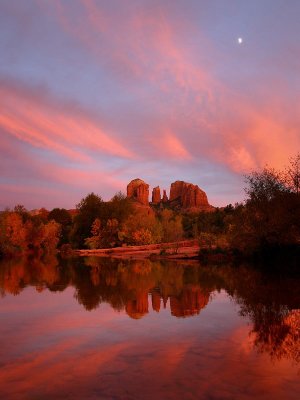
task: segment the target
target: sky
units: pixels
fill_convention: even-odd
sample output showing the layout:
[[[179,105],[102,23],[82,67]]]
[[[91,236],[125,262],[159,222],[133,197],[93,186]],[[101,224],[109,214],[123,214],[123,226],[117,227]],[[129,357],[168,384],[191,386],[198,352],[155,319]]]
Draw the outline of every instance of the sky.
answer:
[[[220,206],[244,200],[244,175],[268,165],[281,170],[300,149],[300,0],[141,0],[0,0],[0,209],[22,203],[27,209],[61,207],[72,208],[91,191],[108,200],[119,190],[126,192],[126,186],[133,178],[141,178],[150,185],[150,190],[157,185],[168,191],[172,182],[182,180],[196,184],[206,192],[211,205]]]

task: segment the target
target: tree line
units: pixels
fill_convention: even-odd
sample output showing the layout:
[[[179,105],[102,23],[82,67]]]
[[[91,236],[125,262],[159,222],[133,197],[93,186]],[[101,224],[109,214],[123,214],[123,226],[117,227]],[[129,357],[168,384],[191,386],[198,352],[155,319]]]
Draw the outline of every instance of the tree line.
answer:
[[[0,214],[0,252],[1,256],[32,252],[37,253],[54,251],[58,247],[63,251],[70,248],[106,248],[127,245],[139,245],[157,243],[174,242],[188,238],[198,238],[201,244],[214,248],[233,249],[245,255],[279,247],[299,247],[300,241],[300,153],[291,159],[285,170],[281,171],[266,167],[260,171],[255,171],[245,176],[245,191],[246,197],[243,202],[216,209],[211,212],[179,212],[166,207],[153,209],[136,206],[119,191],[108,203],[95,193],[90,193],[76,205],[76,212],[72,214],[67,209],[55,208],[49,212],[43,208],[38,215],[33,215],[19,204],[12,210],[6,210]]]

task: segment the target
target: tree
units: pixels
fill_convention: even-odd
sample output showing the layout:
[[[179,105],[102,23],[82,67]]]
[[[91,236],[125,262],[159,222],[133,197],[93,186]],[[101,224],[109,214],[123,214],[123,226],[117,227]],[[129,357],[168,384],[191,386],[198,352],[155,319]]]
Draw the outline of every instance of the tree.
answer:
[[[122,225],[119,233],[119,237],[127,244],[133,245],[146,244],[157,243],[161,242],[162,236],[162,227],[160,222],[155,216],[153,212],[149,212],[142,209],[135,212],[135,214],[131,214]]]
[[[15,208],[17,212],[6,211],[0,214],[0,252],[2,256],[7,256],[17,254],[24,254],[35,251],[52,252],[56,247],[59,239],[60,231],[60,224],[59,224],[53,220],[46,224],[28,214],[24,221],[22,217],[23,209]]]
[[[153,243],[153,239],[151,231],[147,228],[141,228],[132,232],[132,239],[135,245],[145,245]]]
[[[55,208],[51,210],[48,215],[48,221],[54,220],[55,221],[63,226],[71,225],[72,221],[71,215],[70,214],[66,209],[62,208]]]
[[[74,219],[74,224],[73,229],[71,235],[73,244],[77,247],[83,247],[85,238],[89,237],[91,230],[92,225],[96,218],[102,220],[106,213],[105,205],[101,197],[91,192],[76,205],[78,212]]]
[[[133,209],[132,202],[121,192],[117,192],[113,197],[107,205],[108,207],[108,215],[109,219],[115,219],[120,223],[121,223],[133,213]]]
[[[119,232],[119,225],[118,220],[114,219],[110,219],[107,221],[105,226],[102,226],[100,219],[96,218],[94,222],[91,230],[92,236],[85,239],[85,245],[92,249],[113,247],[119,244],[120,242],[118,234]]]
[[[101,222],[99,218],[96,218],[92,225],[91,232],[92,236],[85,239],[85,245],[91,249],[96,249],[101,248],[101,235],[102,231],[101,226]]]
[[[72,223],[72,219],[70,214],[66,209],[54,208],[53,210],[49,212],[48,217],[48,221],[49,221],[53,220],[61,225],[61,233],[60,237],[59,246],[68,243]]]
[[[300,152],[294,157],[290,158],[290,162],[288,166],[286,168],[284,172],[284,179],[286,184],[290,189],[290,190],[298,195],[300,194]]]
[[[1,221],[0,242],[1,252],[5,254],[12,254],[16,252],[23,252],[27,248],[26,231],[22,218],[18,213],[14,212],[5,212],[2,216]]]
[[[182,216],[180,215],[176,215],[172,210],[164,209],[160,214],[160,219],[162,227],[163,233],[162,241],[165,242],[175,242],[183,238],[184,232],[183,233]]]
[[[45,252],[49,253],[56,249],[60,237],[61,225],[53,220],[47,223],[49,224],[44,225],[42,241],[41,242],[43,248]]]
[[[18,204],[14,207],[13,212],[14,212],[21,216],[23,222],[26,222],[29,218],[30,220],[30,215],[28,211],[25,207],[24,205]]]
[[[244,189],[248,197],[246,201],[252,203],[259,203],[268,202],[282,194],[285,194],[289,192],[289,190],[284,181],[282,174],[274,169],[266,167],[261,171],[255,172],[245,176],[245,181],[247,185]]]
[[[264,251],[276,247],[289,246],[298,244],[300,239],[300,202],[299,196],[292,192],[286,184],[282,173],[269,168],[264,168],[262,171],[254,172],[246,177],[246,182],[248,186],[245,189],[247,196],[244,206],[237,207],[231,222],[230,237],[231,245],[239,249],[244,253],[250,253]]]

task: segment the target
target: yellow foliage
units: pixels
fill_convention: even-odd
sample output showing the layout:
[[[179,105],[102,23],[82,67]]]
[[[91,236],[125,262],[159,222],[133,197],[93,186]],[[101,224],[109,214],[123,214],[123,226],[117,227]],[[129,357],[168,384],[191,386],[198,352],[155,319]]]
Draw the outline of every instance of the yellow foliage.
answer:
[[[153,238],[151,233],[149,229],[142,228],[133,232],[132,233],[132,238],[134,242],[134,244],[139,245],[145,244],[149,244],[153,243]]]

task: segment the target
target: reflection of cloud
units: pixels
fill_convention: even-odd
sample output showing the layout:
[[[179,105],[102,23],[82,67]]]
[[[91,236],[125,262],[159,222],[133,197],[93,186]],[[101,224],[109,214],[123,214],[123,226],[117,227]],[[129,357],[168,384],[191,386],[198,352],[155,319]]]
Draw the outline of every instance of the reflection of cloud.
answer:
[[[213,314],[206,314],[206,325],[203,318],[193,319],[194,324],[180,324],[172,325],[169,320],[155,319],[149,324],[150,319],[134,321],[104,307],[96,313],[79,312],[75,303],[69,303],[70,292],[63,300],[66,308],[61,308],[62,297],[40,294],[39,308],[36,308],[36,302],[32,303],[32,314],[28,313],[29,297],[26,302],[27,315],[31,323],[23,325],[22,330],[10,331],[11,345],[2,349],[2,360],[7,363],[0,369],[0,394],[11,399],[26,397],[33,398],[41,393],[46,397],[64,398],[71,395],[75,399],[92,397],[95,392],[102,397],[123,398],[125,392],[133,398],[166,398],[170,397],[189,398],[252,398],[263,393],[268,398],[285,398],[297,392],[298,380],[292,380],[292,367],[288,364],[281,364],[276,370],[276,379],[271,379],[274,375],[274,366],[269,359],[252,351],[249,346],[248,326],[241,325],[241,322],[234,328],[230,320],[223,331],[216,329]],[[18,313],[23,312],[22,308],[10,314],[10,322],[19,317]],[[44,305],[44,311],[40,310],[40,305]],[[52,315],[54,306],[57,314]],[[285,385],[289,378],[289,386]]]
[[[259,351],[268,355],[274,360],[280,360],[289,359],[296,363],[300,363],[300,310],[292,310],[282,319],[270,321],[269,325],[265,323],[266,326],[258,326],[252,331],[253,343]]]
[[[11,398],[17,398],[25,393],[32,393],[34,398],[34,393],[43,393],[43,396],[55,396],[55,393],[60,392],[69,393],[76,389],[76,393],[74,398],[83,398],[84,396],[81,390],[86,391],[89,385],[89,378],[96,379],[96,372],[100,369],[105,369],[106,365],[111,363],[118,354],[126,349],[127,343],[122,343],[108,346],[100,350],[91,349],[84,352],[84,361],[80,360],[83,354],[77,349],[85,346],[86,342],[81,338],[69,338],[58,343],[39,353],[33,352],[20,361],[11,363],[6,367],[1,369],[0,380],[2,391]],[[17,382],[17,386],[8,384],[13,380]]]

